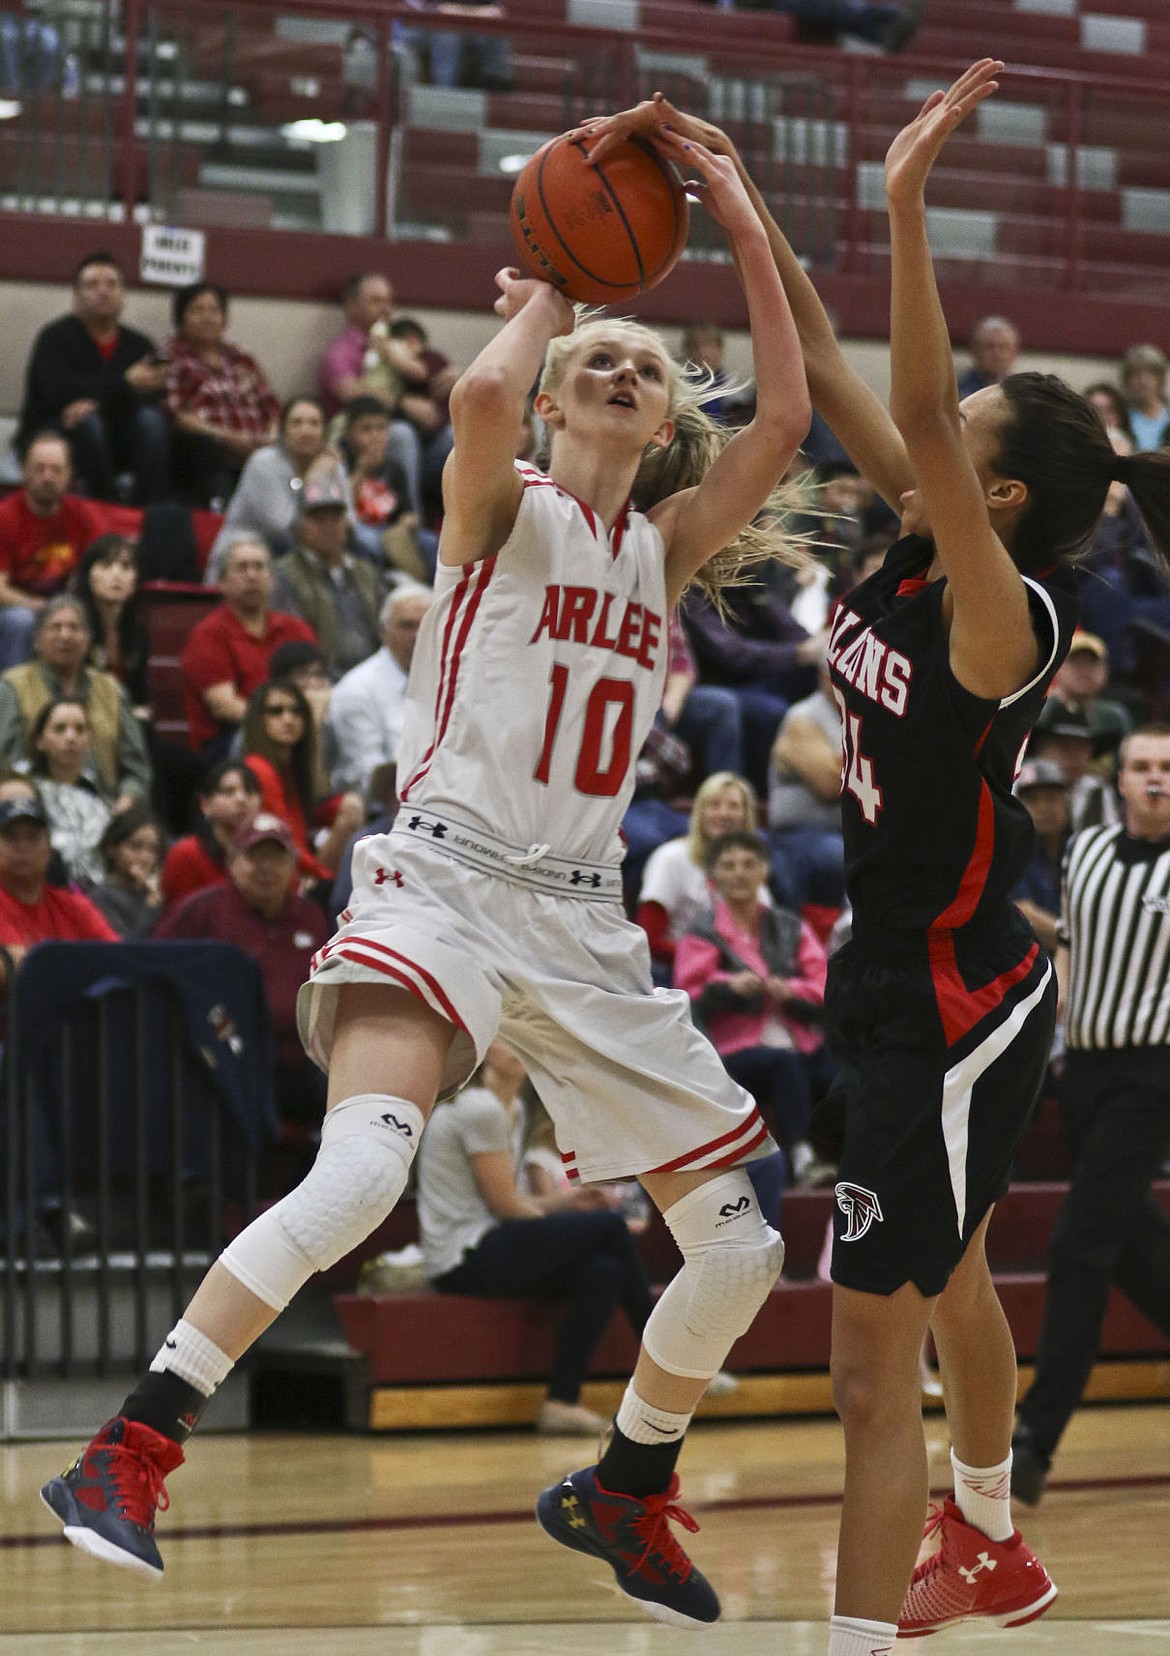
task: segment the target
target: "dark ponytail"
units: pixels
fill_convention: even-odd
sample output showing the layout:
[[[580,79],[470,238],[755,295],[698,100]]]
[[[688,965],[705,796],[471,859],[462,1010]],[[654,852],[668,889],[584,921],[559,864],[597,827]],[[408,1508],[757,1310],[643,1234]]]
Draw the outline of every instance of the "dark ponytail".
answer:
[[[1165,571],[1170,572],[1170,451],[1159,449],[1124,457],[1116,469],[1116,476],[1125,483],[1144,522],[1151,545]]]
[[[1040,569],[1081,550],[1092,535],[1103,511],[1111,481],[1124,479],[1146,523],[1154,547],[1164,562],[1170,562],[1170,454],[1145,454],[1119,458],[1093,407],[1055,375],[1023,373],[1009,376],[1001,385],[1010,415],[1001,430],[999,452],[992,465],[1000,477],[1018,479],[1028,487],[1028,500],[1018,521],[1012,549],[1015,562],[1025,572]]]

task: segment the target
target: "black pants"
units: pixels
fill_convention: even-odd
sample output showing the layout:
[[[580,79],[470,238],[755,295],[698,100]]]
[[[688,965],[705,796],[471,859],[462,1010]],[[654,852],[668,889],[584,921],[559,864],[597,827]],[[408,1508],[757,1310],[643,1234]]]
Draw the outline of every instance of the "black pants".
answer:
[[[724,1057],[723,1062],[728,1074],[752,1095],[778,1143],[787,1151],[806,1134],[813,1103],[807,1066],[803,1056],[794,1050],[765,1046],[740,1049]]]
[[[1166,1334],[1170,1336],[1170,1223],[1152,1198],[1151,1185],[1170,1150],[1170,1050],[1068,1052],[1060,1103],[1073,1160],[1071,1183],[1050,1244],[1048,1289],[1034,1381],[1020,1408],[1020,1419],[1041,1456],[1049,1460],[1080,1400],[1096,1355],[1111,1281]]]
[[[486,1234],[456,1268],[433,1280],[438,1290],[478,1297],[541,1297],[569,1302],[558,1334],[554,1364],[548,1383],[549,1398],[566,1403],[577,1403],[593,1351],[605,1331],[615,1307],[620,1304],[639,1338],[654,1305],[636,1245],[624,1220],[617,1213],[597,1211],[554,1214],[539,1218],[504,1221]]]
[[[85,492],[95,498],[113,502],[119,498],[116,481],[118,472],[131,471],[135,480],[135,504],[145,505],[166,500],[169,480],[168,457],[169,425],[164,411],[157,404],[141,403],[124,417],[108,417],[97,410],[81,418],[65,433],[72,454],[75,473],[85,484]]]
[[[172,427],[170,436],[172,485],[179,499],[191,506],[207,508],[217,501],[221,510],[238,483],[242,463],[239,458],[217,440],[204,433],[196,433]]]

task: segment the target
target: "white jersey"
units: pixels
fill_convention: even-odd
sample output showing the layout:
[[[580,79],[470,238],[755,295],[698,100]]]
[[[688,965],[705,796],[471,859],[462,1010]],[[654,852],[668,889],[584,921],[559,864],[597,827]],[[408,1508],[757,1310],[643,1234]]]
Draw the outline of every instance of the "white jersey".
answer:
[[[514,528],[498,554],[460,568],[438,567],[434,601],[421,626],[413,660],[398,769],[402,807],[448,815],[520,847],[542,846],[565,858],[615,865],[622,855],[618,830],[634,789],[635,761],[661,703],[668,654],[663,537],[643,515],[627,508],[609,535],[595,513],[531,465],[516,463],[525,485]]]

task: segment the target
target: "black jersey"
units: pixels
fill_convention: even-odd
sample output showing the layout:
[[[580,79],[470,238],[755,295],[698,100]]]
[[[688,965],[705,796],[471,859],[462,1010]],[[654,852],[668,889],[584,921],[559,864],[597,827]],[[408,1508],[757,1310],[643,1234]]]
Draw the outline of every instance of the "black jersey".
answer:
[[[1027,685],[1000,701],[978,697],[959,684],[950,668],[948,639],[941,613],[946,579],[924,580],[934,552],[930,541],[908,536],[893,545],[880,570],[845,595],[833,619],[828,659],[843,726],[842,813],[848,890],[857,934],[954,932],[1002,908],[1028,862],[1033,842],[1032,820],[1011,791],[1022,751],[1052,678],[1067,653],[1078,610],[1073,577],[1064,567],[1042,578],[1025,577],[1041,665]]]

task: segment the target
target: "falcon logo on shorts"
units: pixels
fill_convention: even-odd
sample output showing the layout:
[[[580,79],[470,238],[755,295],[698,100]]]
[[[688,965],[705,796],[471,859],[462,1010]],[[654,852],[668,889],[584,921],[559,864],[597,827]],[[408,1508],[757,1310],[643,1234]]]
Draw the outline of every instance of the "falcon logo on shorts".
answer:
[[[846,1228],[840,1239],[843,1243],[859,1240],[866,1235],[874,1222],[882,1222],[883,1216],[878,1197],[874,1192],[852,1183],[843,1182],[836,1185],[835,1190],[836,1201],[846,1220]]]

